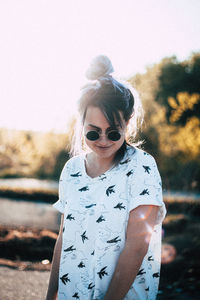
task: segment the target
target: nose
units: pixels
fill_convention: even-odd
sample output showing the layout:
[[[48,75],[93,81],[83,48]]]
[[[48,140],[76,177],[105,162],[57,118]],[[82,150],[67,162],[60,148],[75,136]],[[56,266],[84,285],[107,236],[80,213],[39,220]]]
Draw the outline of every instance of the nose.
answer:
[[[103,135],[100,135],[99,141],[98,139],[100,145],[102,146],[107,145],[108,141],[108,139],[106,135],[105,134],[101,134]]]

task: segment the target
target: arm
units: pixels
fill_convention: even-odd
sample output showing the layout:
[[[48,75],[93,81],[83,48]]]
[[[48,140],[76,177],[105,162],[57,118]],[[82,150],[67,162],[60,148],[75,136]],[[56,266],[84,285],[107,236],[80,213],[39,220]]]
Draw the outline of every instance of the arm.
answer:
[[[153,228],[155,224],[156,218],[158,211],[158,207],[151,205],[142,205],[134,209],[130,212],[129,217],[127,229],[126,241],[125,246],[119,257],[117,265],[107,292],[103,300],[123,300],[135,279],[142,263],[143,259],[147,252]]]
[[[52,262],[51,271],[48,289],[47,293],[46,300],[56,300],[57,296],[58,285],[59,267],[60,259],[62,244],[62,238],[63,224],[64,216],[62,213],[61,219],[61,223],[59,233],[54,249],[53,257]]]

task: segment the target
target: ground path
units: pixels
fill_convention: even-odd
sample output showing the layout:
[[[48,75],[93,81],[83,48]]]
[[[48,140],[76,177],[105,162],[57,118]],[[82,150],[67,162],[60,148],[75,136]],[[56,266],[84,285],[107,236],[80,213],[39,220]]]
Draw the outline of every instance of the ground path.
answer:
[[[50,272],[48,271],[22,271],[5,267],[0,267],[0,281],[1,285],[0,292],[0,300],[45,300],[46,292],[48,284]]]

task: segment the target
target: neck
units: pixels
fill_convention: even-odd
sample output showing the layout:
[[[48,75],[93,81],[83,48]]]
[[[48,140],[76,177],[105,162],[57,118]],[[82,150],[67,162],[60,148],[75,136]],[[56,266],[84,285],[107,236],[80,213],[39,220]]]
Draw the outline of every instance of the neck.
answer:
[[[113,164],[114,159],[115,155],[111,155],[113,156],[107,158],[103,158],[97,155],[93,152],[90,155],[91,160],[92,160],[96,166],[101,168],[102,166],[102,168],[107,167],[111,167]]]
[[[106,158],[102,158],[96,155],[96,154],[92,152],[86,155],[86,166],[87,174],[92,177],[95,177],[100,175],[104,173],[111,168],[113,164],[114,156],[112,157]]]

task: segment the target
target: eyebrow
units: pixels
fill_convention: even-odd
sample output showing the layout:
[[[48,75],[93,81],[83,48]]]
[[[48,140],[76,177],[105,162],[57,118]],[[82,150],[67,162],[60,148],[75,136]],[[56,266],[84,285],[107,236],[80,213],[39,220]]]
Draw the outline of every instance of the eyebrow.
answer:
[[[88,124],[88,126],[92,127],[98,130],[100,130],[102,129],[92,124]]]

